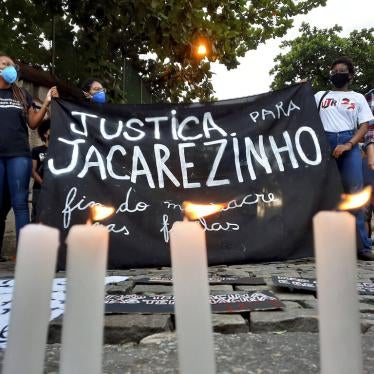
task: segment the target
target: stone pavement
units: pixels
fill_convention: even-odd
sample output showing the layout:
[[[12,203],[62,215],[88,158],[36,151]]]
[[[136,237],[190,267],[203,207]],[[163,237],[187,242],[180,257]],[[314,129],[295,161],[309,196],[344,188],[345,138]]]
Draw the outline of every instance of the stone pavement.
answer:
[[[285,305],[284,310],[247,312],[236,314],[213,314],[216,350],[217,373],[319,373],[317,301],[314,294],[277,288],[272,285],[271,276],[278,275],[309,278],[315,278],[315,267],[312,259],[284,262],[210,267],[208,271],[217,276],[233,275],[240,277],[256,276],[265,278],[267,285],[249,286],[211,285],[211,293],[223,293],[235,291],[271,290]],[[167,314],[125,314],[120,315],[106,315],[104,331],[105,341],[103,373],[177,373],[177,364],[174,316]],[[361,327],[363,342],[365,373],[374,373],[374,296],[360,296]],[[118,284],[107,286],[107,294],[135,293],[144,295],[165,294],[172,294],[172,287],[167,285],[139,285],[130,280]],[[57,373],[62,321],[60,318],[50,323],[46,364],[46,373]],[[170,268],[108,271],[108,275],[147,276],[158,276],[170,274]],[[358,282],[374,282],[374,262],[357,261]],[[13,264],[9,263],[0,264],[0,278],[12,276]],[[58,276],[66,276],[60,272]]]

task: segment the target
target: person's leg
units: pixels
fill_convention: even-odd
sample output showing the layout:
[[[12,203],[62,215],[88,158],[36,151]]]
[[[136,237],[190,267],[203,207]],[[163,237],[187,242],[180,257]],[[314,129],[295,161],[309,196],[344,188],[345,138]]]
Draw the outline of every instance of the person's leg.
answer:
[[[365,217],[366,223],[368,227],[369,238],[371,238],[372,234],[372,230],[371,223],[373,213],[374,203],[374,170],[369,169],[368,161],[368,157],[364,157],[363,160],[363,172],[364,186],[372,185],[372,192],[371,199],[367,206],[365,210]]]
[[[362,159],[359,147],[356,144],[351,151],[345,152],[337,160],[339,170],[342,178],[343,188],[345,192],[350,194],[361,190],[363,186]],[[365,228],[365,219],[363,209],[359,209],[355,214],[357,227],[362,246],[359,250],[361,252],[371,251],[371,240],[369,237]],[[351,134],[340,135],[338,142],[339,144],[343,144],[350,140],[352,136]]]
[[[25,157],[13,157],[7,159],[6,163],[7,169],[7,177],[12,206],[14,211],[16,224],[16,237],[18,243],[19,230],[24,226],[30,222],[28,202],[28,194],[29,182],[31,174],[31,158]]]
[[[6,181],[6,175],[5,170],[6,172],[6,167],[5,160],[2,158],[0,158],[0,210],[2,207],[3,201],[4,187],[7,182]]]
[[[34,223],[36,222],[37,213],[39,196],[40,194],[40,189],[35,189],[35,187],[32,191],[32,209],[31,218],[31,222]]]
[[[4,187],[6,186],[5,171],[5,166],[4,161],[1,157],[0,160],[0,260],[2,260],[1,252],[2,250],[3,238],[5,230],[5,222],[6,216],[5,212],[6,206],[5,208],[4,193]]]
[[[368,226],[369,238],[373,237],[372,236],[372,227],[371,223],[373,214],[373,206],[374,205],[370,204],[367,210],[368,211],[367,220]]]
[[[368,205],[364,207],[364,211],[365,225],[365,229],[367,233],[369,238],[371,238],[372,233],[371,230],[371,213],[372,215],[371,207],[372,206]]]
[[[365,227],[365,228],[368,234],[368,237],[371,238],[371,207],[370,202],[364,207]],[[370,184],[368,181],[368,176],[369,170],[367,161],[367,157],[363,156],[362,160],[363,180],[363,185],[366,186]]]
[[[9,189],[7,183],[3,183],[3,195],[2,202],[0,210],[0,261],[5,261],[4,257],[2,255],[1,257],[4,236],[6,224],[6,219],[8,214],[11,209],[11,203]]]

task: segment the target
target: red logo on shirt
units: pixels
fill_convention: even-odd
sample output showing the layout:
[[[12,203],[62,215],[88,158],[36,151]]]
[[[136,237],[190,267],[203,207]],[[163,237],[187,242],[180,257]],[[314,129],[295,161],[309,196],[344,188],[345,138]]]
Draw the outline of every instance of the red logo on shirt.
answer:
[[[354,110],[356,106],[357,105],[353,102],[349,102],[351,101],[347,98],[343,98],[341,104],[343,105],[347,105],[347,109],[350,110]]]
[[[335,99],[331,98],[328,98],[324,100],[322,104],[322,108],[327,108],[331,106],[332,108],[332,106],[336,106],[337,102]]]

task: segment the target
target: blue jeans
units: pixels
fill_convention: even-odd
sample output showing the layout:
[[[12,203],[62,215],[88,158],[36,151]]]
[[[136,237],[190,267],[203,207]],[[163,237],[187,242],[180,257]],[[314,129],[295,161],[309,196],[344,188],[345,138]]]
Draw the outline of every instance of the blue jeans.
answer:
[[[361,153],[358,145],[355,145],[351,151],[344,152],[340,157],[336,159],[338,168],[342,179],[343,188],[345,193],[353,193],[363,189],[363,183],[362,160]],[[363,209],[360,209],[355,213],[357,229],[362,244],[360,249],[359,247],[359,252],[363,252],[370,251],[372,244],[365,229]],[[326,132],[332,151],[338,145],[346,143],[351,140],[354,134],[354,131],[345,131],[337,133]]]
[[[21,228],[30,222],[28,202],[28,192],[32,166],[31,158],[27,157],[0,157],[0,208],[3,202],[3,199],[5,184],[7,184],[9,189],[11,201],[15,216],[16,228],[16,237],[18,242],[19,231]]]

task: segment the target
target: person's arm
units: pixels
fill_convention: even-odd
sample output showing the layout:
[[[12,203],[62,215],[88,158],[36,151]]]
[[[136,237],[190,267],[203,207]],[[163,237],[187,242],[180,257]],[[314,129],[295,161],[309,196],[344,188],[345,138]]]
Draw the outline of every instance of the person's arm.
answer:
[[[35,181],[41,185],[43,182],[43,181],[40,175],[38,174],[37,169],[37,160],[33,159],[32,160],[32,177]]]
[[[28,110],[28,124],[31,129],[36,129],[40,123],[43,119],[46,113],[52,98],[53,97],[58,97],[58,94],[57,87],[54,86],[49,90],[47,95],[39,111],[35,111],[31,106]]]
[[[337,146],[333,151],[332,156],[335,158],[339,158],[344,152],[352,150],[353,147],[361,141],[364,137],[368,130],[368,122],[367,122],[360,124],[359,128],[351,139],[347,142],[343,144]]]
[[[368,166],[369,170],[370,170],[374,171],[374,143],[370,143],[366,146],[367,162]]]
[[[367,157],[367,162],[369,169],[370,170],[374,171],[374,125],[374,121],[370,121],[369,123],[369,127],[368,131],[365,136],[364,146]],[[374,193],[373,196],[374,198]]]

